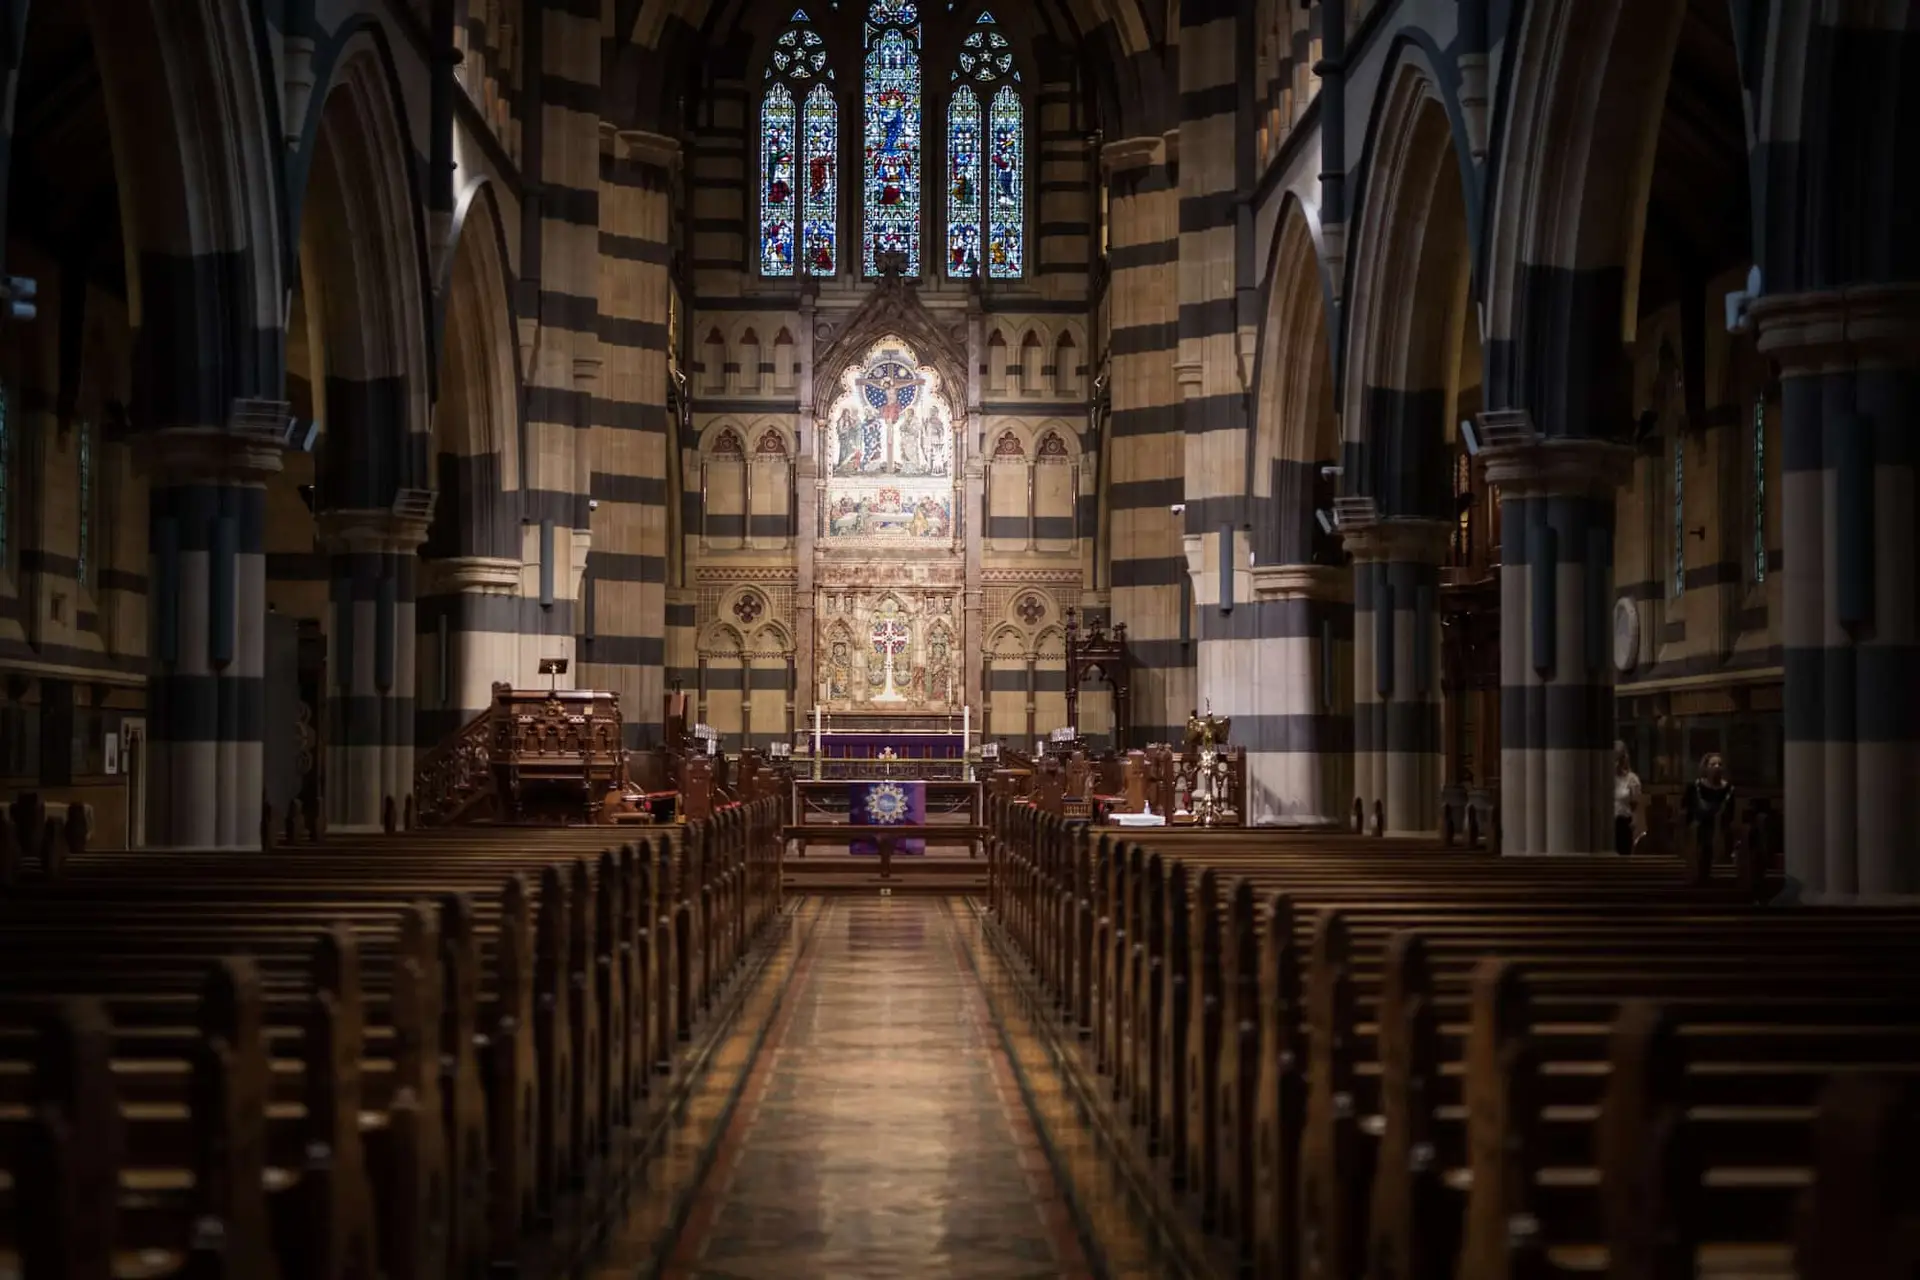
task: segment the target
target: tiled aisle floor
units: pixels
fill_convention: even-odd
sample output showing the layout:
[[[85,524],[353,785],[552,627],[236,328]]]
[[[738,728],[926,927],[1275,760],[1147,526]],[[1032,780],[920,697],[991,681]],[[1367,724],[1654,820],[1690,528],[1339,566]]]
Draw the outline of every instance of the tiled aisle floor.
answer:
[[[1080,1278],[1087,1267],[963,947],[961,930],[976,928],[942,898],[830,899],[665,1273],[686,1280],[861,1280],[868,1277]]]

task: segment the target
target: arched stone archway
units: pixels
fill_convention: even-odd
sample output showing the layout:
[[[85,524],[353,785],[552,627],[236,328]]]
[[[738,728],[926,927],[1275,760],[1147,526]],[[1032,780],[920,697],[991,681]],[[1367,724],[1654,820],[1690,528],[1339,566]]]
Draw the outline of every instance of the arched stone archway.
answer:
[[[1318,513],[1331,514],[1331,479],[1321,473],[1340,459],[1339,424],[1334,408],[1326,287],[1310,215],[1296,200],[1282,213],[1268,283],[1255,404],[1256,458],[1264,470],[1253,477],[1258,505],[1251,583],[1257,640],[1237,642],[1248,668],[1201,685],[1215,708],[1234,717],[1236,742],[1247,751],[1247,821],[1307,826],[1332,823],[1352,796],[1352,705],[1343,665],[1351,665],[1352,589],[1338,543],[1323,530]]]
[[[435,495],[432,522],[422,549],[424,581],[418,604],[418,742],[429,747],[487,708],[495,681],[524,686],[534,683],[541,644],[523,588],[525,553],[520,522],[520,378],[498,213],[489,185],[472,192],[459,221],[444,287],[437,398],[433,413],[431,473]]]
[[[260,502],[264,480],[278,468],[282,430],[280,312],[282,248],[274,207],[276,151],[266,125],[265,81],[253,7],[231,0],[191,6],[42,0],[10,6],[0,178],[8,238],[18,245],[6,272],[38,281],[41,335],[9,337],[1,371],[35,346],[41,352],[30,393],[10,402],[9,520],[22,560],[21,615],[41,662],[60,653],[60,685],[88,666],[145,676],[145,813],[111,821],[136,840],[162,846],[247,847],[257,843],[264,768],[265,693]],[[56,436],[87,443],[82,475],[72,475],[75,446],[49,447]]]
[[[303,311],[307,379],[319,435],[312,488],[318,540],[327,588],[320,621],[326,638],[324,804],[331,829],[378,830],[387,803],[404,812],[414,773],[419,551],[428,533],[434,502],[428,467],[432,381],[424,228],[410,175],[406,135],[385,48],[369,29],[350,36],[321,99],[305,189],[298,201],[301,273],[294,305]]]
[[[1426,834],[1438,829],[1440,738],[1438,594],[1449,516],[1448,428],[1458,404],[1470,284],[1469,226],[1456,144],[1439,91],[1424,73],[1409,62],[1397,69],[1377,122],[1358,229],[1345,376],[1340,533],[1353,560],[1354,789],[1368,811],[1381,804],[1389,833]]]

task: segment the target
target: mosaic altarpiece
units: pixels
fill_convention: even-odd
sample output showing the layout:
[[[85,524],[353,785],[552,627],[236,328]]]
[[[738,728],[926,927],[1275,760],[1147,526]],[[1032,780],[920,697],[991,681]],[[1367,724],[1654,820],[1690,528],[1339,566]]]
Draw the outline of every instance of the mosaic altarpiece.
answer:
[[[953,711],[968,701],[964,680],[966,543],[962,526],[964,436],[939,364],[905,339],[889,333],[850,352],[815,431],[819,454],[813,574],[815,700],[830,711]]]

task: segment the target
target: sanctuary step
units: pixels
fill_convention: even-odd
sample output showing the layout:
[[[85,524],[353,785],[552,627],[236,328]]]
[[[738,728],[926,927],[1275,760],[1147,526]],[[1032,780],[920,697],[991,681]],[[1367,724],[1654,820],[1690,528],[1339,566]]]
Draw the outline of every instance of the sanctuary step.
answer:
[[[967,857],[962,849],[947,850],[936,843],[925,855],[895,857],[891,862],[890,875],[883,880],[878,856],[852,855],[831,846],[815,845],[804,859],[788,856],[783,865],[782,888],[793,893],[871,892],[884,887],[896,894],[945,893],[983,893],[989,884],[986,859]]]

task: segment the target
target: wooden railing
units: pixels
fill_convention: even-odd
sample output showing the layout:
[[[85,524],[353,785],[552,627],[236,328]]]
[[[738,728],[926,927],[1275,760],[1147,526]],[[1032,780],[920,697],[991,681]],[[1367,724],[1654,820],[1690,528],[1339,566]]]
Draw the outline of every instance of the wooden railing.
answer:
[[[1030,795],[1039,810],[1070,819],[1096,818],[1099,806],[1111,812],[1140,812],[1150,805],[1152,812],[1173,818],[1191,798],[1199,757],[1161,744],[1119,755],[1090,758],[1083,752],[1045,756],[1033,764],[1029,785],[1017,793]],[[1246,771],[1244,750],[1230,746],[1220,754],[1227,767],[1222,781],[1230,814],[1214,825],[1240,826],[1245,824]]]
[[[414,795],[419,825],[430,827],[447,826],[497,816],[497,784],[491,761],[492,709],[478,715],[419,758],[415,768]]]

